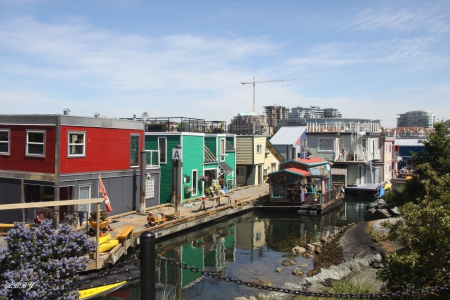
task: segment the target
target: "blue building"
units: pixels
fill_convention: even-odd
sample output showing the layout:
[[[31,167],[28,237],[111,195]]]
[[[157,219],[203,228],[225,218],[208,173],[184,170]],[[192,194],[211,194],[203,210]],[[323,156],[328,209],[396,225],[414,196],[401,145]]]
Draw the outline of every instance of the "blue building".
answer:
[[[423,143],[424,139],[396,139],[394,144],[398,159],[398,169],[402,169],[403,167],[410,168],[414,167],[413,162],[413,158],[412,153],[419,152],[426,150],[426,148]]]

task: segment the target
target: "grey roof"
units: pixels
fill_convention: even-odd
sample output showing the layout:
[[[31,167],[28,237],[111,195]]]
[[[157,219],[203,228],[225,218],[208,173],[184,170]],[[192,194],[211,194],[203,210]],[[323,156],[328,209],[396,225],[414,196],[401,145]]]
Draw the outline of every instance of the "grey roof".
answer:
[[[427,139],[396,139],[394,143],[394,145],[403,146],[424,146],[422,142],[426,140]]]
[[[281,127],[277,132],[270,140],[270,142],[274,145],[294,145],[298,139],[302,136],[307,129],[307,127],[305,126],[284,126],[286,127]]]

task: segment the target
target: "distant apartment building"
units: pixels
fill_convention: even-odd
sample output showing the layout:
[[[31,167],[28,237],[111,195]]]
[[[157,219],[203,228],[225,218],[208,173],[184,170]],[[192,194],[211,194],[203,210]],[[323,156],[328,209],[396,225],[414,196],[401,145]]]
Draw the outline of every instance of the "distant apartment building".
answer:
[[[403,114],[399,114],[399,116],[397,119],[397,127],[405,127],[416,126],[428,128],[432,129],[435,122],[435,115],[431,113],[421,110],[417,110],[419,111],[410,111]]]
[[[267,115],[263,113],[261,114],[253,112],[243,112],[235,116],[231,121],[228,132],[233,134],[242,135],[266,135],[270,134],[270,131],[267,120]]]
[[[272,106],[264,106],[265,112],[267,116],[267,120],[270,127],[277,127],[277,125],[279,121],[284,119],[288,119],[289,115],[289,108],[284,106],[274,105]]]
[[[449,128],[450,130],[450,119],[449,119],[445,121],[444,124],[448,130]]]
[[[322,109],[318,106],[302,107],[298,106],[291,109],[291,111],[289,114],[289,119],[300,118],[342,118],[342,115],[337,109],[333,108],[326,108]]]
[[[426,139],[433,130],[428,128],[416,126],[411,126],[409,127],[399,127],[391,129],[386,129],[382,132],[381,133],[382,136],[398,138],[399,139]]]
[[[354,118],[343,118],[291,118],[278,121],[278,127],[289,126],[307,126],[308,124],[323,125],[327,127],[342,127],[344,123],[367,123],[369,122],[378,124],[381,129],[381,121],[379,120],[366,119]]]

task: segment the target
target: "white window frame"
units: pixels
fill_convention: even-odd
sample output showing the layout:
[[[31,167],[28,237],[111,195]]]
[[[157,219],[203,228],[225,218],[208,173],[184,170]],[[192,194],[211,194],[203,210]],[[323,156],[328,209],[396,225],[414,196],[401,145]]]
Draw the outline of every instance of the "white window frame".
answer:
[[[26,156],[37,157],[45,157],[45,151],[46,131],[44,130],[26,130],[26,146],[25,144],[26,149],[25,150]],[[42,143],[38,142],[29,142],[29,134],[31,133],[41,133],[43,136],[43,141]],[[43,149],[43,153],[42,154],[30,153],[29,152],[29,145],[42,145]]]
[[[86,132],[76,131],[69,131],[67,136],[68,138],[68,157],[86,157]],[[83,135],[83,138],[82,143],[71,142],[71,135]],[[77,147],[82,146],[83,152],[81,153],[71,154],[70,149],[71,151],[71,146]]]
[[[262,145],[261,144],[257,144],[256,146],[257,152],[258,154],[262,153]]]
[[[167,164],[167,138],[165,137],[158,137],[158,146],[159,154],[158,161],[159,159],[159,164]],[[160,140],[164,140],[165,149],[164,153],[161,151],[160,146]],[[165,159],[163,162],[161,159],[161,155],[163,154],[165,155]]]
[[[225,139],[220,139],[220,146],[219,144],[220,148],[219,150],[220,152],[220,161],[223,162],[225,161]]]
[[[324,137],[320,137],[318,138],[317,151],[320,152],[334,152],[335,150],[335,139],[331,137],[323,138]],[[331,142],[332,149],[322,149],[320,148],[321,142],[321,140],[330,140]]]
[[[191,194],[192,196],[197,195],[198,191],[198,182],[199,178],[198,175],[199,173],[197,169],[193,169],[195,170],[192,170],[192,192]],[[194,175],[195,173],[195,177]]]
[[[6,132],[7,134],[7,141],[1,141],[0,139],[0,144],[7,144],[7,151],[5,152],[0,152],[0,155],[10,155],[10,145],[11,141],[10,134],[10,129],[0,129],[0,132]]]
[[[78,204],[78,211],[81,211],[80,206],[83,208],[87,207],[87,210],[83,210],[88,212],[88,214],[84,216],[85,218],[85,222],[87,222],[87,220],[91,211],[91,205],[89,204]],[[91,185],[79,185],[78,188],[78,199],[82,199],[80,197],[81,192],[80,192],[82,187],[83,188],[87,187],[88,189],[88,198],[86,199],[91,199]]]

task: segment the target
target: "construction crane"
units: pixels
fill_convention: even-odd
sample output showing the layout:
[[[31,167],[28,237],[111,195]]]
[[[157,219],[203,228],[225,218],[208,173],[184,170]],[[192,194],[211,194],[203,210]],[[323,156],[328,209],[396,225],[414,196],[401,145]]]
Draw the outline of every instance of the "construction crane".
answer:
[[[253,112],[255,112],[255,84],[258,83],[275,82],[292,81],[297,79],[290,79],[274,80],[256,81],[255,82],[255,77],[254,77],[252,82],[241,82],[242,85],[249,84],[253,84]]]

